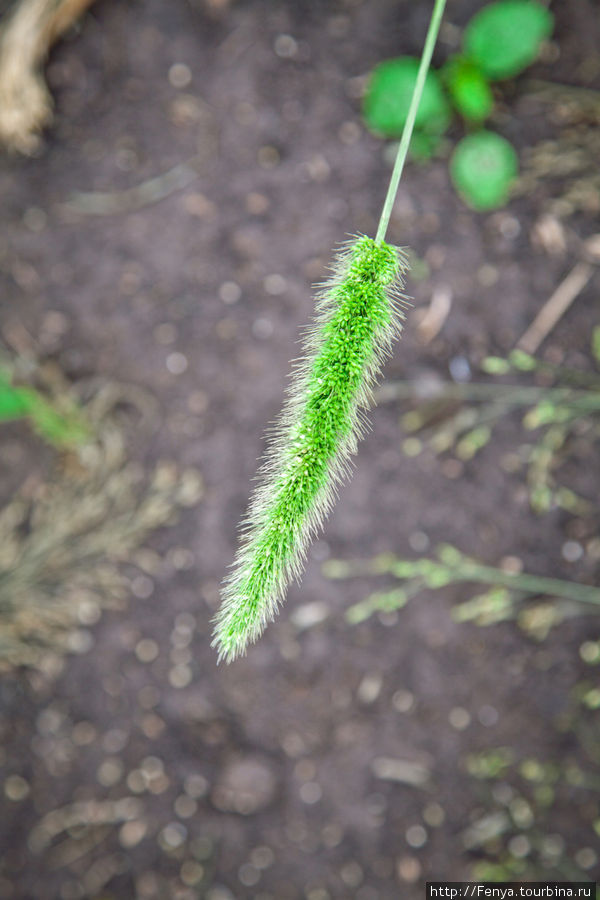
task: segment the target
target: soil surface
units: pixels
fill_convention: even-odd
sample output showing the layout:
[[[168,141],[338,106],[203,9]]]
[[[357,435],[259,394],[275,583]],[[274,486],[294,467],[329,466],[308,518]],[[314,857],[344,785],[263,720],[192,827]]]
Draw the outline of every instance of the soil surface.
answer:
[[[200,0],[98,1],[77,30],[53,50],[47,70],[57,114],[38,158],[1,157],[0,324],[7,349],[54,362],[73,385],[90,379],[138,386],[157,403],[150,427],[123,416],[130,457],[149,470],[161,459],[200,470],[205,487],[201,501],[147,539],[146,574],[131,573],[132,592],[125,609],[105,612],[91,631],[92,643],[54,670],[12,670],[2,680],[0,897],[12,900],[193,900],[338,900],[390,900],[423,897],[425,880],[462,880],[474,875],[584,881],[598,875],[598,713],[581,702],[598,678],[578,649],[600,636],[597,618],[577,614],[537,641],[511,620],[488,628],[454,622],[451,608],[476,591],[458,586],[419,595],[402,610],[350,626],[344,610],[380,587],[394,587],[384,576],[329,580],[321,570],[326,559],[362,560],[383,552],[411,558],[447,542],[490,564],[519,565],[529,572],[592,584],[598,567],[598,520],[555,509],[540,517],[532,513],[522,475],[502,463],[523,437],[518,414],[501,421],[491,442],[471,461],[405,452],[401,402],[381,402],[322,537],[312,546],[302,584],[293,586],[280,616],[243,660],[219,668],[209,641],[220,581],[230,564],[266,428],[279,411],[300,328],[312,315],[312,285],[325,279],[333,248],[354,232],[374,233],[389,174],[389,150],[362,127],[359,97],[365,74],[384,57],[420,52],[430,5],[406,0],[204,3]],[[540,221],[561,189],[560,180],[543,179],[497,214],[473,214],[456,198],[443,158],[407,168],[387,238],[415,254],[406,331],[385,371],[386,381],[470,378],[485,354],[507,354],[576,261],[579,242],[598,231],[598,208],[577,208],[563,220],[566,248],[539,241]],[[567,0],[556,6],[554,42],[527,77],[598,89],[600,36],[595,3]],[[523,152],[542,138],[559,140],[560,116],[520,81],[500,87],[493,125]],[[541,357],[577,368],[590,368],[590,331],[599,318],[595,275],[540,349]],[[53,454],[23,424],[5,429],[0,476],[5,502],[28,476],[49,477]],[[479,0],[454,0],[434,58],[441,63],[454,49]],[[598,448],[586,443],[569,476],[587,498],[597,501]],[[440,290],[452,294],[451,312],[432,341],[419,341],[418,318]]]

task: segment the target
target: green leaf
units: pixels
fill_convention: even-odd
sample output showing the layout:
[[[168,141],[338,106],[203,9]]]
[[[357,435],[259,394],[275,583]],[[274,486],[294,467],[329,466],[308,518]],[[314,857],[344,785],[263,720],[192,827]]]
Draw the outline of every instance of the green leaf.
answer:
[[[512,366],[520,371],[526,372],[527,371],[532,371],[536,369],[538,364],[535,357],[519,349],[511,351],[508,358]]]
[[[508,199],[509,191],[518,169],[518,162],[516,152],[510,143],[495,133],[487,131],[480,131],[462,139],[456,147],[450,163],[450,173],[456,189],[468,205],[479,211],[492,209],[502,206]]]
[[[363,115],[368,128],[376,134],[391,138],[400,137],[406,121],[419,66],[419,60],[412,57],[400,57],[385,61],[375,67],[370,76],[363,104]],[[451,112],[449,103],[444,93],[439,77],[430,70],[427,75],[421,101],[417,111],[415,126],[418,131],[431,135],[439,135],[445,132],[450,122]]]
[[[592,340],[591,345],[593,354],[597,362],[600,363],[600,326],[595,326],[592,332]]]
[[[462,56],[454,56],[444,65],[443,74],[450,95],[456,107],[462,116],[470,122],[481,123],[491,114],[494,103],[493,95],[488,82],[477,65],[470,60]]]
[[[442,141],[439,135],[434,135],[419,131],[414,131],[410,145],[410,151],[412,158],[418,161],[426,161],[432,158],[438,150]]]
[[[463,45],[466,54],[490,80],[499,80],[516,76],[536,59],[542,43],[553,31],[553,15],[542,5],[532,0],[500,0],[484,7],[471,20],[465,29]]]
[[[481,368],[485,373],[493,375],[502,375],[510,372],[511,367],[509,362],[505,358],[494,356],[489,356],[484,359],[481,364]]]
[[[27,415],[30,407],[28,394],[24,389],[15,387],[3,380],[0,383],[0,421],[8,421],[20,418]]]

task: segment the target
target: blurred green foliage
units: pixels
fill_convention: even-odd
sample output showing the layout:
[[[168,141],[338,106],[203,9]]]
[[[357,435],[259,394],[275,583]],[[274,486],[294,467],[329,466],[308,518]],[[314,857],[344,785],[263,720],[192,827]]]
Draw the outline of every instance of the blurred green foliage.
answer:
[[[405,56],[383,62],[372,71],[364,101],[364,116],[371,130],[382,136],[400,138],[406,121],[419,67],[419,59]],[[415,131],[431,135],[441,135],[448,129],[451,119],[451,107],[438,76],[434,71],[428,71],[421,100],[415,122]]]
[[[462,139],[457,146],[451,158],[450,167],[451,178],[458,193],[468,204],[479,210],[493,209],[503,205],[508,199],[510,187],[518,171],[518,158],[513,146],[497,133],[485,130],[481,130]]]
[[[49,443],[58,447],[67,447],[82,443],[90,436],[89,428],[80,410],[64,397],[54,402],[45,398],[42,394],[32,387],[13,385],[11,373],[6,369],[0,369],[0,422],[13,421],[23,419],[27,420],[41,437]]]
[[[550,36],[553,28],[553,17],[546,7],[532,0],[501,0],[483,7],[471,20],[464,31],[463,46],[465,55],[476,64],[489,80],[499,80],[515,77],[536,60],[541,43]]]
[[[517,155],[509,143],[491,132],[478,130],[494,111],[494,97],[490,82],[515,77],[537,58],[542,43],[553,31],[553,15],[537,0],[498,0],[485,6],[470,20],[464,32],[461,52],[451,57],[439,72],[428,71],[423,99],[418,109],[411,149],[412,157],[425,159],[433,155],[440,146],[442,137],[451,123],[451,106],[457,110],[473,133],[462,139],[457,146],[450,167],[453,183],[466,204],[477,210],[493,209],[505,204],[517,173]],[[368,128],[379,136],[398,139],[406,120],[419,65],[418,58],[400,57],[380,63],[371,73],[364,98],[363,115]]]

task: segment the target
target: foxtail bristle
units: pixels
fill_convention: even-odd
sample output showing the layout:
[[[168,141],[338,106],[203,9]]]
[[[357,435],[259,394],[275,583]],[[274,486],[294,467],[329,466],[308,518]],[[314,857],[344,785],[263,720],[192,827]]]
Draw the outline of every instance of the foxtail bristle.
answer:
[[[242,530],[241,543],[230,574],[223,585],[222,604],[216,618],[213,644],[223,660],[232,661],[257,639],[276,612],[291,579],[301,574],[307,547],[332,505],[336,487],[349,471],[349,460],[366,426],[360,412],[370,405],[372,390],[393,340],[401,330],[403,274],[409,269],[405,254],[399,249],[361,235],[350,242],[337,256],[332,277],[318,296],[317,315],[304,343],[303,356],[295,363],[288,399],[273,435]]]

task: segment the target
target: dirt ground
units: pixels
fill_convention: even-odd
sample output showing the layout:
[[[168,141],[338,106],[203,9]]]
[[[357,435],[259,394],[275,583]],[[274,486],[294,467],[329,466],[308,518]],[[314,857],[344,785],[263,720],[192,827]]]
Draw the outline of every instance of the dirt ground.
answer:
[[[487,629],[452,621],[451,608],[465,593],[460,587],[421,595],[399,612],[350,626],[343,611],[383,583],[367,576],[332,582],[320,571],[323,561],[361,559],[386,551],[409,557],[445,541],[491,564],[517,556],[528,571],[592,584],[598,568],[598,521],[556,509],[541,517],[531,511],[521,477],[501,465],[519,427],[513,418],[472,462],[403,453],[399,403],[381,403],[322,537],[311,549],[303,582],[293,586],[278,620],[243,660],[218,668],[209,638],[221,580],[229,564],[268,422],[277,416],[300,328],[312,315],[312,284],[324,279],[333,248],[352,232],[374,233],[389,174],[384,145],[366,133],[360,121],[360,80],[381,58],[420,51],[430,5],[406,0],[205,3],[200,0],[98,1],[77,31],[52,52],[47,74],[56,102],[56,119],[37,158],[0,157],[0,324],[6,348],[55,362],[74,385],[88,379],[138,386],[157,403],[150,425],[125,424],[130,457],[148,469],[161,459],[202,472],[203,499],[149,539],[146,572],[129,571],[132,590],[125,610],[107,611],[91,630],[91,644],[56,671],[17,670],[2,676],[0,897],[7,900],[231,900],[390,900],[423,897],[425,880],[465,880],[487,861],[499,876],[565,880],[598,878],[598,713],[580,703],[598,673],[579,656],[580,644],[600,638],[598,619],[576,615],[538,643],[510,621]],[[565,218],[568,249],[550,253],[535,240],[536,228],[562,183],[549,177],[493,215],[471,214],[455,196],[444,159],[406,169],[388,239],[412,248],[421,277],[406,286],[415,303],[385,379],[447,378],[485,356],[509,351],[576,260],[577,241],[598,232],[598,208],[581,208]],[[557,2],[553,49],[526,77],[600,89],[598,8],[590,0]],[[558,139],[557,111],[532,96],[524,79],[502,89],[494,125],[523,152],[542,138]],[[588,368],[590,328],[599,321],[595,276],[542,346],[542,357]],[[23,425],[5,426],[0,473],[4,501],[32,473],[45,478],[53,456]],[[441,288],[452,292],[452,309],[439,335],[426,346],[417,341],[418,314]],[[445,60],[479,0],[454,0],[434,58]],[[597,498],[598,451],[573,466],[589,496]],[[562,550],[569,539],[591,549],[569,562]],[[476,777],[477,760],[487,760],[489,777]]]

